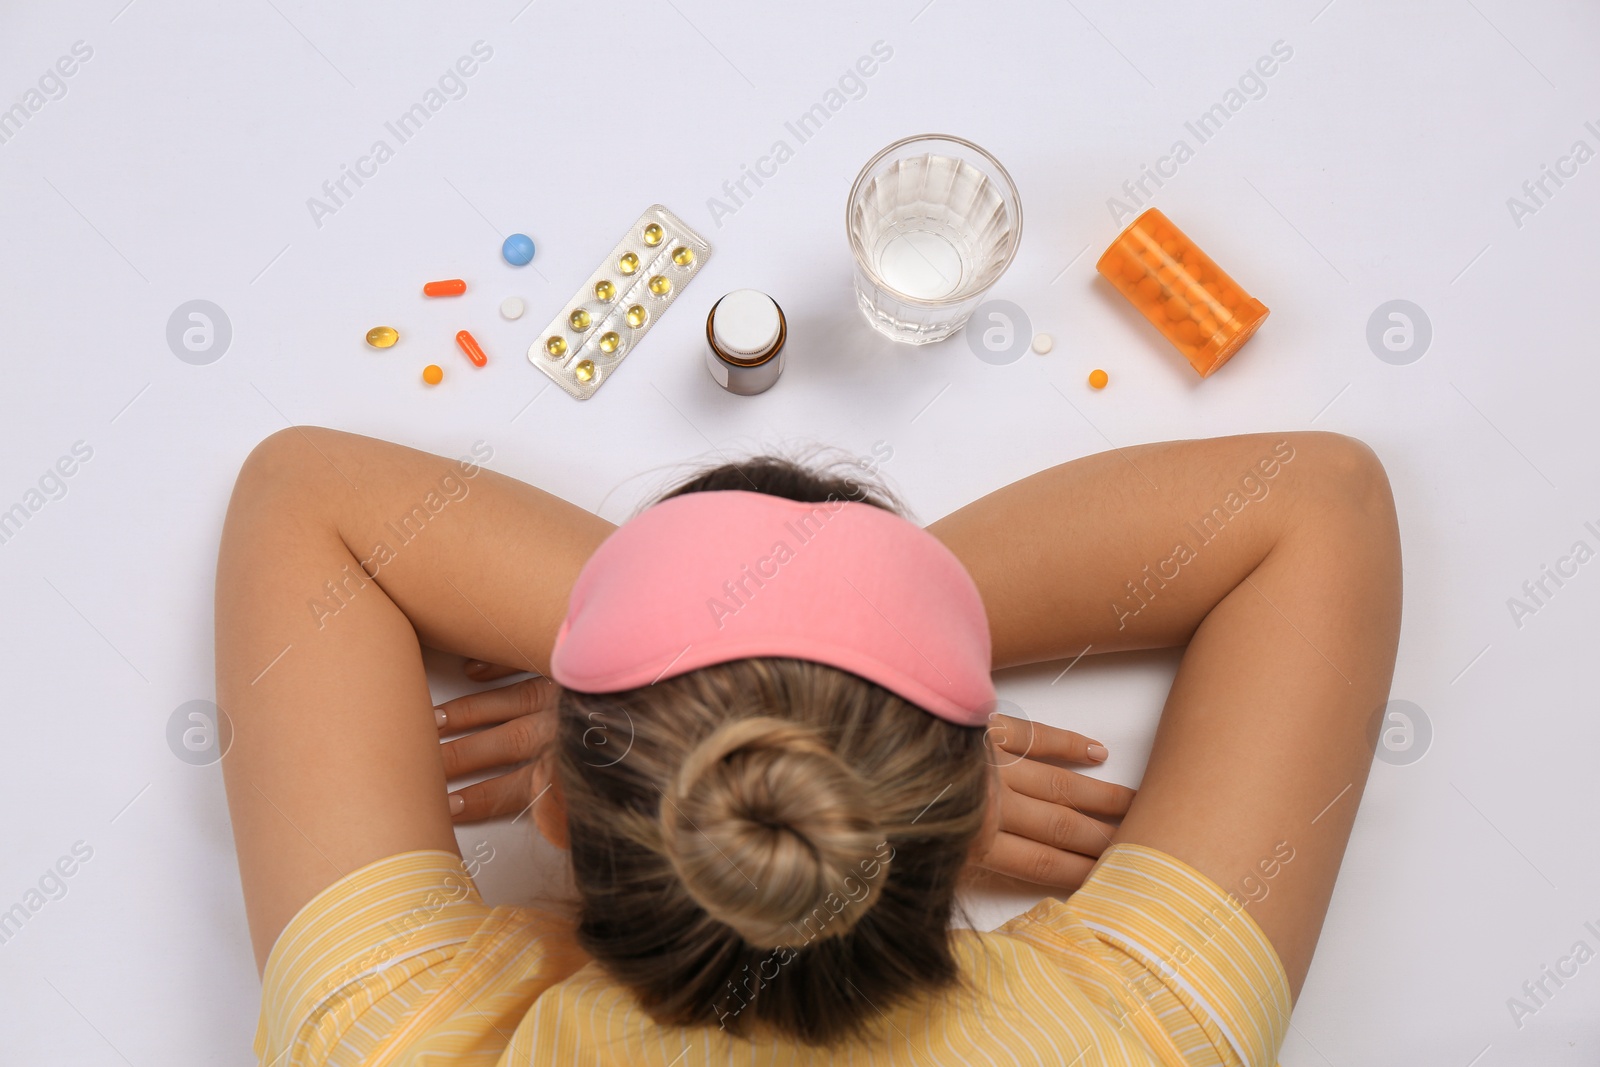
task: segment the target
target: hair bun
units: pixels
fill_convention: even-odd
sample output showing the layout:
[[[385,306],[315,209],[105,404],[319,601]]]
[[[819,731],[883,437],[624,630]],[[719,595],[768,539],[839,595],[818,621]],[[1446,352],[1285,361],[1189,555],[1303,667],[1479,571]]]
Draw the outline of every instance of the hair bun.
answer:
[[[691,897],[713,918],[729,926],[754,947],[773,948],[844,934],[868,910],[881,891],[886,863],[879,851],[884,839],[875,820],[868,786],[815,731],[777,718],[757,716],[724,723],[692,748],[662,800],[660,813],[664,849]],[[804,924],[815,912],[818,922]]]

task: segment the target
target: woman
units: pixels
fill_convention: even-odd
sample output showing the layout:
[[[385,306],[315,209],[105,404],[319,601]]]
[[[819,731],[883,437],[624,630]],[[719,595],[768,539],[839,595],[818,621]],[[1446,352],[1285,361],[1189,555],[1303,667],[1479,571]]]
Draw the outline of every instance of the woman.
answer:
[[[885,496],[852,480],[765,459],[714,469],[619,528],[530,486],[475,466],[328,429],[295,428],[269,437],[243,465],[222,536],[217,591],[218,695],[235,728],[224,766],[251,931],[266,990],[257,1053],[270,1064],[433,1063],[1273,1063],[1310,961],[1369,766],[1376,713],[1385,703],[1398,637],[1401,577],[1395,512],[1384,471],[1365,445],[1333,434],[1291,433],[1145,445],[1064,463],[990,494],[922,530],[893,515]],[[1187,645],[1138,795],[1056,767],[1105,756],[1079,735],[1007,720],[986,731],[993,668],[1120,650]],[[542,834],[573,852],[577,917],[482,905],[460,860],[452,822],[529,808]],[[968,862],[1068,891],[987,936],[948,929],[957,877]],[[544,676],[432,708],[420,657],[422,645]],[[447,777],[538,755],[528,769],[447,795]],[[494,726],[440,747],[439,734]]]

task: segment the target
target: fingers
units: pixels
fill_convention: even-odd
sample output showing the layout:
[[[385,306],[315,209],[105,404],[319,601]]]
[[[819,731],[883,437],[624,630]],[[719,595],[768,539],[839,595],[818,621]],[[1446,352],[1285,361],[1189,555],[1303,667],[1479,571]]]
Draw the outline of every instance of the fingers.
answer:
[[[1089,857],[1098,857],[1110,843],[1115,827],[1067,807],[1035,799],[1007,789],[1002,791],[1000,830],[1052,848],[1076,853]]]
[[[535,758],[554,736],[556,723],[553,716],[524,715],[517,718],[444,743],[441,750],[447,780],[493,768],[513,766]]]
[[[1126,814],[1136,793],[1134,789],[1028,759],[1023,759],[1013,764],[1001,767],[999,772],[1002,783],[1014,792],[1045,802],[1096,815],[1119,817]]]
[[[459,823],[472,822],[507,815],[518,815],[530,806],[535,798],[533,768],[529,766],[463,788],[448,795],[452,821]]]
[[[457,698],[435,708],[440,732],[462,730],[495,723],[504,723],[521,716],[532,715],[554,706],[560,689],[554,683],[542,678],[531,678],[505,686]]]
[[[482,682],[495,680],[516,674],[525,673],[522,669],[496,664],[489,663],[479,660],[467,659],[464,664],[464,673],[472,680]]]
[[[1031,720],[996,713],[992,718],[989,733],[991,740],[1002,750],[1012,754],[1034,758],[1057,759],[1082,764],[1102,763],[1109,755],[1104,745],[1080,734]]]
[[[1096,862],[1088,856],[1055,848],[1002,831],[985,854],[974,863],[979,867],[1032,883],[1072,891],[1080,886]]]

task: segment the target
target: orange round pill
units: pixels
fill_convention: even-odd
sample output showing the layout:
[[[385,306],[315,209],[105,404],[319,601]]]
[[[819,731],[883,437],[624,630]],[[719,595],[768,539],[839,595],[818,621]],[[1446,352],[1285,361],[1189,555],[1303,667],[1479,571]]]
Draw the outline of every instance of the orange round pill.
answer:
[[[429,385],[438,385],[442,380],[444,375],[442,368],[437,365],[430,365],[424,368],[422,375],[424,382]]]
[[[1103,369],[1094,369],[1088,377],[1088,382],[1091,387],[1098,390],[1105,388],[1109,381],[1109,376]]]

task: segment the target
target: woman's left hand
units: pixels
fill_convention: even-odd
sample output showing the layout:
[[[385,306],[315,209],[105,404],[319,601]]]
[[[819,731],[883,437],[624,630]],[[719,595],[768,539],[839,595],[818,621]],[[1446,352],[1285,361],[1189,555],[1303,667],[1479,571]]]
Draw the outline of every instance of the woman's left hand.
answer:
[[[1128,811],[1136,790],[1057,767],[1052,761],[1097,765],[1107,757],[1106,747],[1079,734],[1029,720],[996,714],[990,726],[993,757],[999,764],[999,829],[987,847],[970,861],[974,866],[1032,883],[1073,891],[1079,887],[1115,833],[1116,825],[1096,816],[1119,819]]]
[[[501,773],[448,794],[452,820],[461,824],[526,811],[542,787],[535,759],[554,737],[556,725],[554,710],[560,687],[546,678],[534,677],[497,688],[456,698],[436,708],[440,734],[475,731],[441,744],[447,780],[502,767]],[[474,681],[489,681],[518,671],[470,661],[466,672]]]

